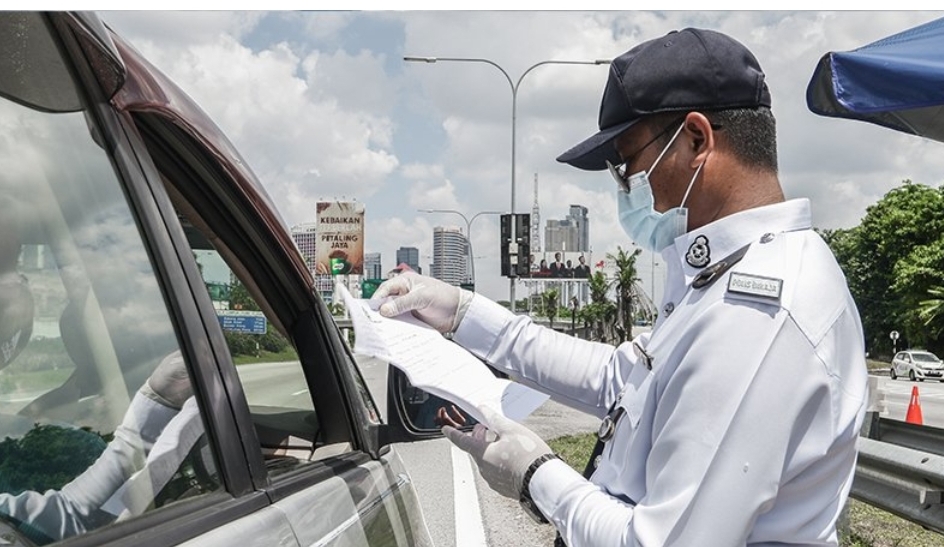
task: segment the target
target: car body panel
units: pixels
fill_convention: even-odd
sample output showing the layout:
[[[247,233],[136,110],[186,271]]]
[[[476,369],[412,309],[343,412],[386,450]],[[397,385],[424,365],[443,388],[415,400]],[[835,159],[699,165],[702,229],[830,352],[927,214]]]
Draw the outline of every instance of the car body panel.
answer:
[[[396,452],[390,452],[378,461],[369,461],[318,485],[278,501],[275,506],[283,510],[297,532],[300,545],[333,546],[331,547],[374,545],[430,545],[429,538],[412,482]],[[413,516],[408,522],[401,519],[404,514]]]
[[[916,380],[934,379],[944,381],[944,362],[934,354],[923,350],[904,350],[896,354],[892,361],[891,365],[892,377],[912,378],[912,374]]]
[[[284,513],[277,508],[270,506],[224,525],[190,540],[179,545],[187,547],[219,547],[236,545],[250,547],[300,547],[289,522]],[[260,534],[259,530],[267,530],[266,534]]]

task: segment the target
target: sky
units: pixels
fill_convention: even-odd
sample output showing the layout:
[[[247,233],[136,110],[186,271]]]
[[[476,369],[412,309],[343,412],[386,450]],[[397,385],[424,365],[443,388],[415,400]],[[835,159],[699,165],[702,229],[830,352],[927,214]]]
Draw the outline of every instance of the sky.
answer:
[[[908,11],[363,11],[105,11],[100,17],[189,93],[227,134],[270,193],[288,226],[314,221],[317,201],[354,200],[365,203],[365,252],[381,252],[384,272],[395,266],[395,251],[402,246],[418,247],[424,273],[431,262],[433,226],[468,226],[459,214],[418,212],[423,209],[453,209],[468,218],[485,211],[531,213],[537,184],[541,220],[565,218],[571,203],[588,207],[593,261],[633,244],[618,225],[614,183],[607,172],[583,172],[555,161],[556,156],[595,132],[607,69],[606,65],[538,64],[547,61],[588,61],[614,58],[641,42],[684,27],[708,28],[729,34],[752,50],[766,73],[778,129],[780,177],[787,198],[811,198],[814,227],[828,229],[857,226],[869,206],[906,179],[938,188],[944,173],[943,145],[861,122],[820,117],[807,110],[804,92],[818,60],[827,52],[849,50],[940,17],[944,12]],[[499,275],[499,217],[482,213],[471,223],[477,290],[492,299],[508,299],[510,282]],[[664,267],[646,252],[638,260],[643,288],[660,298]],[[483,59],[495,63],[447,61],[432,63],[404,62],[403,56]]]

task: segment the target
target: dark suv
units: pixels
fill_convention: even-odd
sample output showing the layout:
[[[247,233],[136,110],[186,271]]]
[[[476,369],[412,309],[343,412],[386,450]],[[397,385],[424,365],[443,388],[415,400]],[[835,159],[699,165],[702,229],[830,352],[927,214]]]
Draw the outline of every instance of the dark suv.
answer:
[[[0,338],[0,541],[4,545],[261,545],[428,545],[429,539],[411,480],[395,451],[384,444],[404,430],[383,424],[345,341],[323,302],[313,291],[313,278],[268,196],[228,139],[188,96],[91,14],[2,12],[0,20]]]

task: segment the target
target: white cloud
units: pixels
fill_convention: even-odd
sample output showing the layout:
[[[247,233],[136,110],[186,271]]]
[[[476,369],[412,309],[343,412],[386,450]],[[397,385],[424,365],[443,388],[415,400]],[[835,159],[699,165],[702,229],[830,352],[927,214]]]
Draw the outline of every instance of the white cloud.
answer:
[[[346,63],[376,71],[377,63],[365,54],[350,58],[343,54],[311,56],[305,61],[298,58],[285,43],[279,43],[256,53],[237,42],[237,37],[223,33],[212,38],[170,47],[145,40],[134,43],[147,57],[170,76],[204,108],[235,144],[267,188],[289,224],[309,220],[315,202],[322,198],[367,198],[400,163],[389,149],[392,138],[391,122],[382,108],[374,112],[351,98],[350,86],[340,67]],[[378,98],[368,98],[366,105],[377,107]],[[381,83],[376,88],[384,89],[383,78],[377,78]]]
[[[125,36],[135,36],[138,40],[159,43],[163,47],[173,47],[182,43],[193,43],[203,41],[212,41],[220,35],[224,34],[239,38],[252,29],[266,13],[258,11],[145,11],[105,11],[98,14],[109,26],[120,30]]]
[[[847,50],[943,15],[939,13],[903,11],[867,12],[671,11],[658,12],[490,11],[285,12],[265,17],[267,36],[275,36],[272,44],[253,50],[245,45],[263,18],[259,12],[109,12],[105,17],[194,97],[225,130],[269,189],[290,224],[307,220],[317,198],[348,197],[371,203],[368,212],[368,247],[383,253],[386,268],[400,245],[416,245],[428,258],[433,225],[454,221],[414,212],[418,208],[453,208],[469,216],[484,210],[510,210],[512,87],[499,70],[482,62],[403,63],[402,54],[488,59],[500,65],[514,84],[529,67],[546,60],[584,60],[615,57],[640,42],[689,25],[712,28],[731,34],[755,52],[769,79],[778,126],[781,179],[788,197],[810,196],[817,226],[829,228],[855,226],[868,206],[906,178],[932,185],[940,184],[944,161],[940,145],[859,122],[815,117],[805,106],[805,88],[820,57],[829,50]],[[629,244],[616,221],[611,182],[607,174],[582,172],[555,162],[557,155],[594,132],[607,70],[604,66],[537,66],[520,80],[515,107],[515,209],[530,213],[534,175],[541,181],[541,218],[563,218],[570,202],[590,207],[592,245],[596,255]],[[479,287],[492,298],[507,298],[508,282],[498,276],[497,219],[483,216],[472,227]],[[306,31],[282,38],[277,34],[281,24]]]

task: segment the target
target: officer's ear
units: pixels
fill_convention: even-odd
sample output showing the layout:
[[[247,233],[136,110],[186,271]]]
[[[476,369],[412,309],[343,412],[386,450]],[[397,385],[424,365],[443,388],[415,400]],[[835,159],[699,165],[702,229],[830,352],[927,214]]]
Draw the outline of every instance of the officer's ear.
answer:
[[[687,151],[690,157],[690,166],[693,170],[705,163],[708,157],[714,150],[716,144],[715,139],[714,130],[711,123],[705,115],[699,112],[690,112],[685,119],[682,132],[685,137],[688,144]]]

